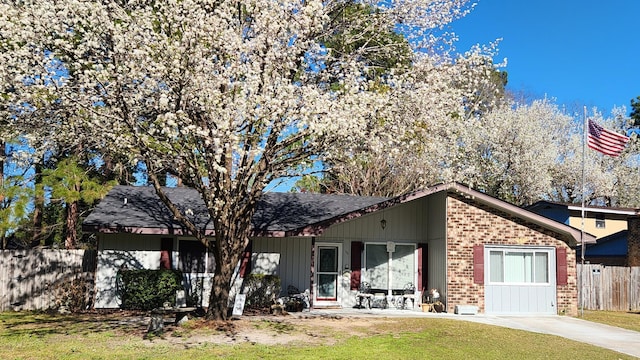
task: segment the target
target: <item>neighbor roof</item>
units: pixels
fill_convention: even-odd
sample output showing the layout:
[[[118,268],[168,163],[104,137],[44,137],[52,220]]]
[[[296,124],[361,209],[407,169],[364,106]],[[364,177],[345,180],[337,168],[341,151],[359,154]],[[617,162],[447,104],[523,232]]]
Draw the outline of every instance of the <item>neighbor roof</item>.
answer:
[[[389,199],[382,197],[367,197],[333,194],[287,193],[270,192],[264,194],[259,201],[253,219],[254,235],[284,236],[288,232],[362,209]],[[157,196],[153,187],[147,186],[115,186],[83,222],[84,231],[107,232],[124,232],[146,234],[186,234],[186,232]],[[183,187],[163,188],[167,195],[178,207],[200,227],[212,231],[213,225],[209,218],[208,212],[200,195],[195,189]]]
[[[593,206],[585,206],[584,209],[586,212],[595,213],[611,214],[626,215],[634,215],[640,212],[640,209],[617,207]],[[535,203],[526,207],[529,210],[536,211],[536,209],[543,209],[546,207],[552,207],[565,209],[575,211],[581,211],[582,207],[581,204],[571,203],[565,203],[542,200]]]
[[[616,233],[601,238],[594,244],[589,244],[585,249],[585,256],[628,256],[628,230],[623,230]]]

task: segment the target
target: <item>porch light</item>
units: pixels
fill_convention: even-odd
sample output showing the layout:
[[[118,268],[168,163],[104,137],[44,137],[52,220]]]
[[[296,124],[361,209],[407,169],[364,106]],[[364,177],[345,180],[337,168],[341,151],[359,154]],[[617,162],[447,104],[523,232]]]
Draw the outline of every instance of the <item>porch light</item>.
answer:
[[[380,222],[381,228],[384,230],[386,227],[387,221],[383,218]]]

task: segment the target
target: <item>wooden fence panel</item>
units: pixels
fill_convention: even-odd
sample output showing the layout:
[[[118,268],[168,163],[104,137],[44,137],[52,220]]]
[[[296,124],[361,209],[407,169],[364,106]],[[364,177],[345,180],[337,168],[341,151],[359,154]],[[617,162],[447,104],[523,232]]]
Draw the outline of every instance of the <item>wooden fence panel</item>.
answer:
[[[5,250],[0,252],[0,311],[16,310],[44,310],[52,308],[67,307],[73,306],[90,307],[93,299],[96,252],[88,250],[64,250],[33,249],[29,250]]]
[[[578,265],[578,293],[579,305],[588,310],[631,311],[640,310],[640,267],[628,267],[608,266],[589,264]]]
[[[630,283],[629,285],[630,291],[629,301],[630,305],[630,310],[635,311],[640,311],[640,267],[630,267]]]

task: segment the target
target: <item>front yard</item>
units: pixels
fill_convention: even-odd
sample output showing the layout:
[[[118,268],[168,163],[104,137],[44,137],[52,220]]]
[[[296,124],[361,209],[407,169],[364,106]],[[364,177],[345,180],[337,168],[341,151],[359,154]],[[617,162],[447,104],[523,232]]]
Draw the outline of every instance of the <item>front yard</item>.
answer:
[[[426,358],[475,359],[516,358],[529,359],[572,359],[584,357],[603,359],[631,359],[626,355],[557,337],[462,321],[432,318],[364,318],[265,316],[248,316],[226,323],[207,322],[201,319],[194,319],[181,326],[169,325],[163,335],[149,336],[146,331],[149,319],[145,313],[117,312],[107,313],[90,313],[75,315],[65,315],[23,312],[19,313],[0,313],[0,348],[3,359],[193,359],[227,358],[248,359],[291,359],[306,358],[329,359],[387,359],[391,358],[422,359]],[[638,314],[629,314],[627,322],[637,321]]]

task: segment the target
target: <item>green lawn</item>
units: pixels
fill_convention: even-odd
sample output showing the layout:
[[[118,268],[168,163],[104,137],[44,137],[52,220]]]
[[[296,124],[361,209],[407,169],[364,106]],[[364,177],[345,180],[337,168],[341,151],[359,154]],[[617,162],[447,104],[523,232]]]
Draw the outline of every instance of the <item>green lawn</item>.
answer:
[[[433,359],[572,359],[587,357],[594,359],[632,359],[632,357],[558,337],[462,321],[430,318],[408,318],[386,319],[372,327],[358,327],[355,321],[347,319],[325,321],[328,326],[310,328],[303,323],[289,324],[285,322],[246,320],[249,325],[271,333],[274,337],[289,333],[313,333],[314,340],[309,342],[297,342],[293,345],[272,345],[245,343],[237,345],[226,345],[204,341],[206,336],[226,330],[195,319],[186,327],[171,328],[161,337],[145,338],[145,323],[123,322],[128,316],[109,316],[90,314],[74,316],[22,312],[18,313],[0,313],[0,359],[209,359],[213,358],[254,359]],[[241,330],[235,336],[242,337]]]
[[[632,312],[596,311],[589,311],[585,310],[583,316],[580,316],[582,319],[627,329],[640,332],[640,312]]]

